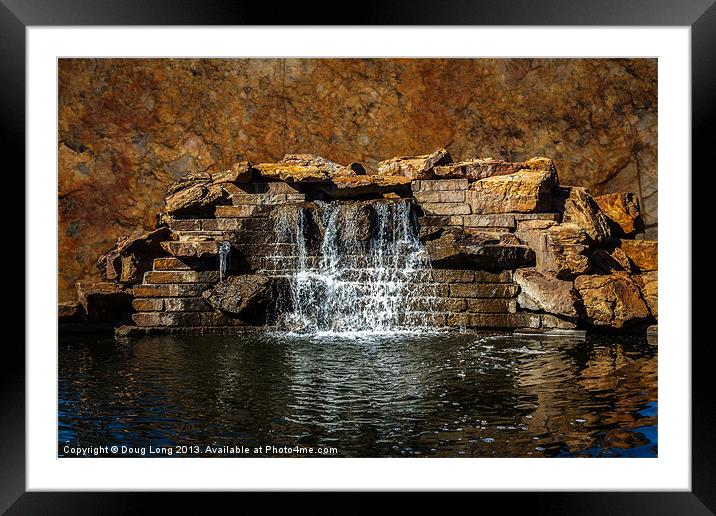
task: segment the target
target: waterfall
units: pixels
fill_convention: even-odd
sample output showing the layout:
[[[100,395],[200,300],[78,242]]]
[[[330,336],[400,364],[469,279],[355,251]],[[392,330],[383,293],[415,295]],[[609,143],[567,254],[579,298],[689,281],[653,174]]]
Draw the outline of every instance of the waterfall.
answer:
[[[231,249],[231,245],[229,241],[222,241],[218,243],[219,265],[220,282],[223,282],[226,271],[227,265],[227,261],[229,253]]]
[[[306,332],[392,332],[406,330],[414,331],[427,328],[425,313],[430,311],[429,281],[431,272],[429,259],[418,238],[417,226],[410,201],[389,201],[315,202],[312,206],[286,210],[276,218],[277,239],[295,244],[294,270],[287,271],[285,288],[276,308],[280,324],[291,330]],[[277,263],[275,269],[282,269]]]

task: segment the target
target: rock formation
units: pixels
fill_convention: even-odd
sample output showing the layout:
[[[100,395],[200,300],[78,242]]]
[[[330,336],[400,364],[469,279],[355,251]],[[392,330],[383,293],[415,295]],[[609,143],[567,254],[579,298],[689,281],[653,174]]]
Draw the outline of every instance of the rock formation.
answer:
[[[156,331],[220,331],[237,327],[280,323],[282,314],[275,313],[297,271],[317,277],[293,292],[293,305],[316,303],[321,289],[351,288],[351,305],[337,305],[314,317],[331,317],[330,310],[388,309],[363,300],[360,281],[375,281],[376,267],[389,267],[390,282],[409,280],[408,297],[389,308],[406,312],[395,319],[406,323],[445,327],[561,329],[646,327],[657,320],[657,242],[640,239],[639,206],[630,193],[593,198],[584,188],[560,185],[554,162],[546,157],[511,163],[488,158],[474,158],[454,163],[443,148],[429,154],[386,159],[372,172],[355,162],[345,166],[315,155],[286,155],[280,162],[255,165],[240,161],[220,174],[194,173],[180,179],[167,192],[164,212],[157,215],[157,230],[124,238],[98,261],[105,283],[78,286],[81,306],[60,305],[58,315],[62,321],[119,321],[130,312],[136,327]],[[346,260],[353,264],[327,282],[320,271],[335,275],[335,267]],[[345,302],[337,292],[335,303]],[[310,267],[323,262],[323,269]]]
[[[607,275],[583,275],[575,278],[575,286],[585,306],[587,321],[598,326],[610,326],[616,328],[621,328],[625,325],[635,321],[645,321],[649,316],[649,311],[642,294],[636,282],[628,275],[622,271]]]
[[[99,255],[134,229],[145,231],[152,228],[154,214],[163,209],[165,188],[188,173],[224,171],[243,159],[256,163],[279,161],[286,153],[312,152],[342,164],[359,161],[369,168],[391,156],[424,154],[444,146],[458,162],[477,156],[492,156],[498,161],[523,163],[536,154],[551,156],[558,165],[561,183],[586,187],[593,196],[627,190],[638,194],[648,238],[655,239],[658,200],[657,183],[658,59],[337,59],[315,58],[240,59],[230,58],[144,59],[110,58],[88,59],[58,59],[59,300],[76,300],[75,280],[99,281],[94,263]]]
[[[267,305],[269,301],[271,290],[270,280],[265,276],[257,274],[246,274],[242,275],[231,276],[225,281],[216,284],[202,293],[202,297],[209,305],[225,314],[233,316],[241,316],[249,312],[256,312]]]

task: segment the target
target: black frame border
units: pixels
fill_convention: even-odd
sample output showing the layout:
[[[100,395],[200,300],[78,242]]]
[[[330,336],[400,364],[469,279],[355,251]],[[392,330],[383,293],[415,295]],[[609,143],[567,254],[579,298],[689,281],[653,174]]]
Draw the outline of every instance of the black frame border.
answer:
[[[371,0],[356,5],[348,17],[333,9],[313,9],[302,3],[278,7],[268,3],[226,2],[219,0],[23,0],[0,0],[0,63],[3,67],[0,82],[0,127],[4,136],[6,175],[22,178],[19,190],[26,195],[25,182],[25,155],[12,149],[25,149],[25,30],[28,26],[99,25],[187,26],[220,25],[454,25],[691,26],[692,120],[692,171],[714,164],[708,153],[716,118],[716,0],[578,0],[506,0],[498,2],[459,0],[399,0],[384,4]],[[709,341],[692,344],[692,492],[544,493],[478,493],[481,502],[490,501],[543,514],[714,514],[716,510],[716,447],[713,437],[716,420],[710,378],[716,352]],[[158,495],[145,493],[42,493],[25,491],[25,351],[10,338],[0,362],[0,511],[9,514],[121,514],[143,511]],[[163,495],[163,509],[186,504],[186,493],[174,493],[171,499]],[[706,253],[692,254],[692,270],[699,266],[708,267]],[[704,313],[705,307],[692,303],[692,308]],[[22,295],[24,309],[32,310]]]

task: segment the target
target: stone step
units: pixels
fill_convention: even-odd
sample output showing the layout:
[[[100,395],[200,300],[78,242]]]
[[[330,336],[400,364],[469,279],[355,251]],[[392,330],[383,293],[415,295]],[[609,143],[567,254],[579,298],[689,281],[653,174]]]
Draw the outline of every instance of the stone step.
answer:
[[[516,296],[519,291],[518,285],[507,283],[457,283],[449,285],[450,297],[479,298],[511,298]]]
[[[171,257],[154,258],[152,269],[154,271],[184,271],[188,270],[201,271],[217,271],[219,267],[219,262],[218,257],[214,256],[198,258],[187,257],[183,258]],[[227,271],[241,271],[243,268],[239,260],[234,260],[230,257],[227,264]]]
[[[414,198],[421,203],[465,203],[465,190],[460,191],[418,191],[414,192]]]
[[[180,242],[217,242],[225,239],[225,234],[221,231],[206,231],[202,230],[198,231],[189,231],[182,230],[173,232]]]
[[[409,308],[413,310],[418,310],[460,313],[464,312],[475,313],[516,313],[517,309],[517,303],[515,299],[500,298],[496,299],[462,298],[456,298],[444,297],[434,298],[424,297],[416,300]]]
[[[241,192],[230,194],[231,201],[234,206],[246,205],[263,206],[278,205],[295,202],[305,202],[316,198],[316,196],[303,193],[276,194],[266,193],[256,194]]]
[[[464,216],[464,223],[465,227],[494,228],[516,229],[516,220],[513,214],[491,214],[489,215],[468,215]]]
[[[217,312],[138,312],[131,315],[136,326],[147,327],[165,327],[188,326],[242,326],[246,324],[239,319],[232,318]]]
[[[464,222],[464,216],[451,216],[448,215],[444,216],[422,216],[417,218],[419,227],[433,227],[456,226],[463,226]]]
[[[253,182],[240,184],[228,183],[223,184],[224,188],[233,196],[257,194],[303,194],[302,189],[305,185],[291,184],[283,182]]]
[[[512,213],[509,215],[513,215],[517,221],[536,220],[560,221],[560,214],[553,212],[539,212],[537,213]]]
[[[200,219],[184,219],[170,218],[168,222],[169,228],[173,231],[197,231],[202,229]]]
[[[219,271],[202,271],[184,270],[182,271],[147,271],[144,275],[144,284],[173,284],[196,283],[216,283],[219,279]]]
[[[466,203],[456,202],[440,202],[438,203],[427,202],[419,204],[426,215],[470,215],[472,212],[470,205]]]
[[[512,313],[508,314],[502,313],[452,313],[447,315],[447,325],[451,327],[502,329],[512,329],[526,327],[539,327],[540,321],[539,314]]]
[[[132,306],[135,311],[140,312],[160,312],[164,310],[164,303],[162,298],[135,298],[132,302]]]
[[[200,223],[202,230],[221,231],[256,231],[273,232],[274,223],[271,219],[263,217],[256,217],[234,218],[221,217],[213,219],[200,219]]]
[[[135,298],[133,302],[133,308],[138,312],[208,312],[213,311],[212,307],[206,303],[202,297],[169,297],[165,298]]]
[[[193,297],[200,296],[204,290],[210,288],[211,284],[207,283],[188,283],[184,284],[149,284],[135,285],[133,288],[133,294],[135,298],[155,298],[178,297]]]
[[[250,217],[267,216],[271,207],[266,206],[248,205],[239,205],[237,206],[217,206],[215,209],[215,214],[216,218],[239,218]]]
[[[274,221],[269,218],[263,217],[255,217],[233,218],[222,217],[218,218],[197,218],[187,219],[169,218],[168,225],[171,230],[176,232],[183,231],[242,231],[246,230],[253,231],[262,231],[273,230]]]
[[[458,179],[450,179],[428,180],[420,180],[412,181],[411,188],[415,193],[422,192],[449,191],[464,191],[468,189],[468,181],[465,177]]]
[[[166,241],[161,243],[161,247],[167,252],[173,256],[178,257],[196,257],[213,256],[218,255],[217,242],[190,242]]]
[[[512,283],[513,279],[512,271],[507,270],[496,272],[481,270],[449,269],[432,269],[432,275],[433,281],[440,283]]]

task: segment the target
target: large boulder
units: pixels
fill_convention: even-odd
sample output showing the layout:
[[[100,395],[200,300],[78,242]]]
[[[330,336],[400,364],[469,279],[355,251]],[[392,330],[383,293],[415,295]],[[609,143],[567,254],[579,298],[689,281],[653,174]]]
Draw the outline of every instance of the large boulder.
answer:
[[[547,171],[523,169],[513,174],[490,177],[473,182],[466,192],[466,203],[470,205],[473,214],[518,213],[543,212],[551,210],[552,206],[551,193],[557,182],[557,175],[552,171]]]
[[[519,229],[514,233],[518,239],[534,250],[536,258],[536,270],[543,274],[557,277],[561,279],[572,279],[580,274],[584,274],[590,271],[590,263],[587,254],[589,247],[589,239],[584,229],[574,224],[560,224],[542,228]]]
[[[557,204],[563,204],[560,207],[563,212],[562,221],[566,223],[571,223],[575,224],[583,229],[593,242],[602,243],[606,241],[610,236],[610,225],[608,219],[601,211],[600,207],[587,191],[585,188],[572,186],[560,189],[562,195],[556,196]]]
[[[242,161],[234,164],[230,169],[211,173],[207,172],[200,172],[186,175],[168,188],[165,198],[165,212],[170,215],[212,216],[214,207],[221,204],[230,204],[230,194],[222,185],[230,183],[237,184],[249,182],[253,175],[253,170],[249,161]]]
[[[414,180],[425,179],[432,179],[434,176],[433,168],[439,165],[451,163],[452,159],[447,150],[441,148],[429,154],[424,155],[395,157],[379,162],[376,167],[379,174],[391,176],[405,176]]]
[[[222,282],[216,284],[202,293],[202,297],[209,305],[225,314],[233,316],[244,316],[257,315],[267,304],[271,296],[271,284],[268,277],[257,274],[244,274],[246,275],[229,276]]]
[[[151,270],[154,259],[166,254],[160,243],[171,238],[171,231],[166,227],[161,227],[155,230],[147,232],[137,232],[127,237],[120,238],[112,249],[100,256],[96,264],[104,281],[117,282],[127,284],[141,283],[144,272]]]
[[[262,163],[255,166],[263,178],[271,180],[278,180],[290,183],[322,183],[327,182],[336,177],[348,177],[358,175],[363,168],[358,164],[352,164],[352,166],[346,167],[322,157],[310,154],[287,154],[281,161],[274,163]]]
[[[184,215],[209,216],[215,206],[228,199],[227,193],[220,185],[216,185],[207,180],[200,179],[188,182],[184,182],[180,188],[168,193],[165,199],[165,212],[171,215]]]
[[[658,319],[658,271],[652,271],[631,276],[639,287],[643,298],[648,306],[650,312],[655,319]]]
[[[76,282],[79,303],[85,311],[87,322],[112,322],[118,320],[125,314],[131,312],[132,290],[116,283],[104,282]]]
[[[578,308],[580,304],[579,299],[574,289],[572,281],[561,280],[553,276],[549,276],[539,272],[534,268],[522,268],[516,270],[513,276],[514,280],[520,287],[518,301],[523,308],[534,310],[542,310],[549,313],[570,317],[576,317],[580,314]]]
[[[628,192],[626,193],[612,193],[594,197],[594,199],[611,223],[612,229],[615,236],[631,236],[644,231],[645,227],[643,219],[641,215],[640,206],[638,198],[634,193]]]
[[[642,296],[638,285],[627,273],[617,272],[609,275],[584,275],[576,278],[574,284],[581,298],[585,309],[587,321],[596,326],[620,328],[630,324],[646,321],[649,317],[649,310]]]
[[[658,270],[658,245],[657,241],[645,240],[630,240],[622,239],[620,242],[620,248],[627,256],[631,262],[639,272],[646,272]]]
[[[490,177],[513,174],[525,169],[532,170],[539,170],[556,172],[556,169],[551,159],[547,158],[537,157],[524,162],[510,162],[488,158],[478,158],[470,160],[437,166],[434,169],[435,176],[440,179],[459,178],[466,178],[471,181],[483,179]]]
[[[511,233],[492,233],[459,229],[455,228],[444,231],[440,237],[426,242],[426,248],[432,264],[437,267],[446,268],[486,268],[509,269],[534,264],[534,252],[527,246],[522,244]]]

